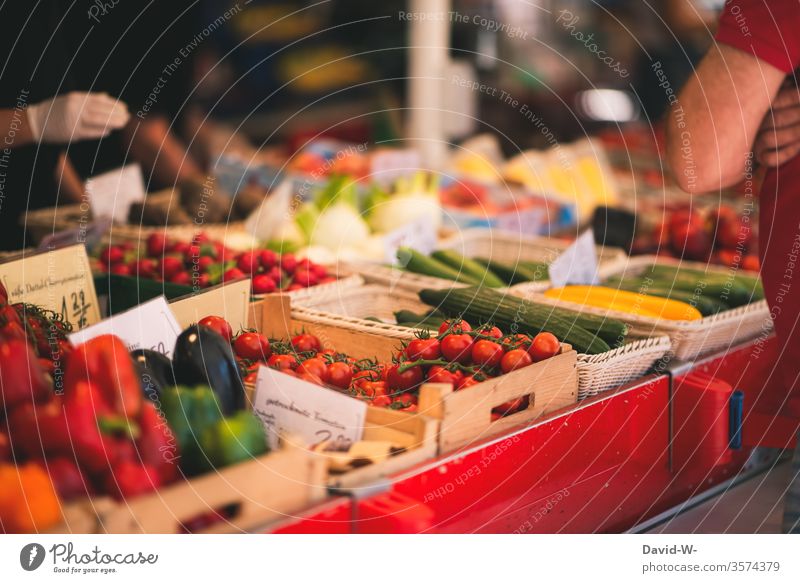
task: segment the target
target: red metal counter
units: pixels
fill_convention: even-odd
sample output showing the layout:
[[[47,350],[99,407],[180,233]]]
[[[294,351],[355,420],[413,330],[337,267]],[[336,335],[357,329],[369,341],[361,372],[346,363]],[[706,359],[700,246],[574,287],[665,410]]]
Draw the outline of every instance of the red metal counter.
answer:
[[[557,533],[622,532],[735,476],[744,467],[755,445],[785,441],[797,427],[797,420],[776,417],[785,399],[769,373],[776,342],[772,339],[762,343],[750,343],[692,365],[678,365],[674,374],[658,375],[580,403],[500,438],[487,440],[395,476],[371,489],[367,495],[336,498],[300,517],[289,519],[272,532],[294,533],[335,532],[386,533]],[[676,410],[682,415],[685,408],[673,406],[672,389],[694,370],[710,374],[744,393],[743,447],[724,453],[705,454],[706,428],[693,426],[674,418]],[[692,453],[672,446],[682,440],[700,444]],[[714,419],[728,414],[725,408]]]

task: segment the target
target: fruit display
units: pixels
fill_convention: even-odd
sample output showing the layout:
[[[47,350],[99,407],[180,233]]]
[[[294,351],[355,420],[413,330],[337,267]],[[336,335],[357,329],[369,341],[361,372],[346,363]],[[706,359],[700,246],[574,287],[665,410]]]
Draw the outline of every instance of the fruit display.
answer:
[[[229,249],[202,233],[195,235],[190,242],[172,240],[163,233],[152,233],[147,239],[141,254],[131,244],[109,245],[101,248],[96,266],[99,271],[121,276],[134,277],[167,282],[193,288],[203,289],[220,283],[250,277],[252,282],[252,294],[259,295],[282,291],[293,291],[333,282],[337,279],[328,272],[327,268],[306,258],[299,259],[292,253],[280,254],[270,249],[253,249],[237,252]]]

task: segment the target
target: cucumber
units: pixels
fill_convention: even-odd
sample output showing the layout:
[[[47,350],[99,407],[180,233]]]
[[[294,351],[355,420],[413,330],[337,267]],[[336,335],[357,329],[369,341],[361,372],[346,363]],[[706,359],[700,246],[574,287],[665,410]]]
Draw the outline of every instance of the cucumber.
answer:
[[[610,350],[609,345],[598,336],[570,321],[553,314],[550,307],[531,304],[516,307],[511,303],[503,303],[504,295],[487,289],[471,288],[452,288],[448,290],[436,290],[426,289],[418,292],[422,301],[453,317],[462,317],[478,322],[487,322],[492,321],[509,333],[517,330],[521,332],[534,335],[544,331],[554,334],[559,340],[570,344],[579,352],[589,354],[598,354]]]
[[[660,264],[654,264],[643,274],[670,284],[668,287],[678,287],[687,291],[702,290],[703,296],[711,296],[733,307],[738,307],[756,301],[764,299],[763,285],[758,277],[748,275],[737,272],[723,273],[706,272],[696,269]]]
[[[469,276],[475,278],[482,285],[492,288],[500,288],[505,286],[505,282],[499,277],[493,273],[491,269],[471,259],[467,258],[452,250],[440,250],[432,253],[432,258],[439,261],[460,272],[464,272]]]
[[[411,248],[404,247],[400,247],[397,252],[397,256],[400,263],[408,271],[419,274],[475,285],[482,283],[464,272],[456,270],[445,264],[430,257],[424,255]]]
[[[540,281],[549,279],[549,264],[543,262],[525,261],[521,261],[520,264],[535,274],[534,281]]]
[[[491,260],[483,257],[479,257],[474,260],[490,270],[503,280],[506,285],[513,285],[530,281],[534,281],[536,274],[527,268],[521,265],[513,266],[496,261]]]
[[[418,314],[408,310],[400,310],[394,313],[398,325],[423,329],[433,330],[437,330],[445,320],[443,316],[434,310],[428,312],[423,314]]]

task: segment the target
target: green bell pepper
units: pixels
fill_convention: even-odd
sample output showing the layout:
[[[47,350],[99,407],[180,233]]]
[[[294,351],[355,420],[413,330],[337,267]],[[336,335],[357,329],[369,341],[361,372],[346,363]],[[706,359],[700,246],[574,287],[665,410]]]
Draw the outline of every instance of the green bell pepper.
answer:
[[[242,411],[232,416],[221,420],[205,429],[200,438],[200,444],[203,451],[215,469],[250,460],[268,451],[264,429],[260,420],[249,411]]]
[[[188,475],[194,475],[208,470],[212,467],[205,452],[201,449],[201,435],[209,428],[215,425],[224,418],[216,393],[208,386],[193,387],[179,386],[167,388],[160,394],[161,409],[179,445],[181,454],[180,463],[182,470]]]

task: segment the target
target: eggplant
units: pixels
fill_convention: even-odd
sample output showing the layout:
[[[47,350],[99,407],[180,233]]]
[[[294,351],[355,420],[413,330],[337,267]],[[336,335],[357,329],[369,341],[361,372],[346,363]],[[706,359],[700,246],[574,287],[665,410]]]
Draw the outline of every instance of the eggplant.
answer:
[[[138,349],[131,352],[132,357],[137,366],[141,379],[142,388],[145,395],[149,398],[154,401],[156,397],[160,396],[162,389],[176,385],[172,362],[168,357],[157,351],[146,349]]]
[[[195,325],[184,330],[178,338],[173,353],[173,368],[175,372],[175,379],[179,385],[194,386],[206,385],[211,387],[217,395],[223,414],[228,416],[245,407],[245,390],[230,343],[218,333],[208,327]]]

